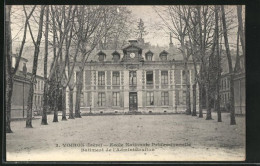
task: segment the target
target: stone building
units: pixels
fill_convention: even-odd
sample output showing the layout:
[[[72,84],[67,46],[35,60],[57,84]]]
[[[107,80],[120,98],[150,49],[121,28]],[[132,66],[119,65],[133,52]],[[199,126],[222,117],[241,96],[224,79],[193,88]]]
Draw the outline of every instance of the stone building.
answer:
[[[19,67],[14,78],[13,90],[12,99],[12,104],[11,117],[12,119],[21,118],[26,118],[27,114],[27,103],[28,99],[29,87],[31,77],[31,73],[29,71],[28,73],[27,65],[26,65],[28,61],[26,58],[21,57]],[[42,110],[43,93],[44,81],[43,77],[38,75],[36,77],[36,81],[34,85],[33,107],[33,115],[36,114],[40,114]],[[14,68],[16,62],[17,56],[18,55],[14,54],[12,56],[12,67]]]
[[[183,66],[182,56],[173,45],[171,41],[169,50],[143,49],[138,45],[137,40],[129,40],[130,44],[121,50],[96,50],[90,57],[84,68],[83,81],[83,92],[81,98],[81,112],[104,113],[118,113],[122,112],[127,113],[138,112],[147,113],[151,112],[166,113],[185,112],[186,108],[186,87],[185,74]],[[188,64],[190,83],[192,85],[194,81],[194,66],[191,59]],[[190,91],[191,97],[191,105],[192,103],[192,87]],[[67,93],[67,100],[66,104],[68,109],[68,90]],[[75,73],[79,70],[77,67]]]
[[[245,71],[244,58],[243,56],[239,56],[241,57],[237,60],[241,63],[236,63],[233,81],[234,81],[234,101],[235,113],[238,114],[245,114],[246,110],[246,89],[245,82],[246,84],[245,77]],[[221,106],[222,110],[229,111],[230,99],[230,74],[226,72],[225,73],[221,75],[220,86]]]

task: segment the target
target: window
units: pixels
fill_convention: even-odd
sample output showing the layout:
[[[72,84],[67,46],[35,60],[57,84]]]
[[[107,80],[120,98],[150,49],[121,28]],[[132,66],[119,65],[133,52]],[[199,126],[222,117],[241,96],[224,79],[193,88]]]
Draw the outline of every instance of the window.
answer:
[[[175,93],[176,97],[175,101],[176,99],[176,105],[179,105],[179,91],[176,91],[176,95]]]
[[[104,61],[105,57],[105,55],[104,54],[100,54],[99,57],[99,61],[102,62]]]
[[[115,85],[120,85],[120,77],[119,73],[120,75],[119,71],[114,71],[113,73],[112,80],[112,84]]]
[[[38,96],[38,106],[41,106],[41,96]]]
[[[129,85],[136,85],[137,80],[136,75],[136,71],[129,71]]]
[[[162,92],[161,95],[161,104],[164,105],[169,105],[169,96],[168,92]]]
[[[153,84],[153,71],[147,71],[146,74],[146,83],[149,84]]]
[[[99,71],[98,74],[98,85],[105,85],[105,72],[103,71]]]
[[[34,105],[37,105],[37,96],[35,94],[34,99]]]
[[[99,94],[98,92],[98,106],[105,106],[105,93],[104,92],[100,92]]]
[[[186,84],[186,74],[184,69],[182,72],[182,82],[183,80],[182,84]],[[190,77],[190,75],[189,72],[190,73],[188,69],[188,77],[189,75]],[[190,82],[190,78],[189,76],[188,78],[189,83]]]
[[[167,59],[167,55],[161,55],[161,59],[162,61],[166,61]]]
[[[113,106],[119,106],[119,92],[113,92]]]
[[[147,61],[152,61],[152,55],[147,55],[146,58]]]
[[[118,62],[120,58],[121,57],[117,54],[114,54],[113,58],[114,62]]]
[[[147,97],[146,95],[147,102],[147,106],[155,105],[154,104],[154,97],[153,92],[147,92]]]
[[[161,71],[161,84],[168,84],[168,71]]]

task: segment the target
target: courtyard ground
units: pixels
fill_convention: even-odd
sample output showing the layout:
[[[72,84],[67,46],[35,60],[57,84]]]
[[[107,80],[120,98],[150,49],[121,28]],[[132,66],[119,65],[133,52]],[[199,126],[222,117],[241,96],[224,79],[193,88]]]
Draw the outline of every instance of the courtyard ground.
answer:
[[[213,113],[213,120],[205,120],[205,114],[203,118],[194,117],[181,114],[163,115],[132,115],[98,116],[85,116],[73,120],[61,121],[61,116],[59,116],[59,123],[52,123],[52,115],[48,115],[48,121],[49,125],[41,125],[41,119],[37,119],[33,120],[33,128],[29,129],[25,128],[25,121],[14,121],[10,124],[14,133],[6,134],[7,161],[91,161],[95,160],[104,161],[115,161],[126,160],[143,161],[148,160],[152,161],[156,160],[163,161],[199,161],[210,160],[208,161],[234,160],[238,161],[245,160],[245,116],[236,117],[237,125],[229,125],[230,121],[228,113],[222,113],[223,122],[217,122],[217,118],[215,113]]]

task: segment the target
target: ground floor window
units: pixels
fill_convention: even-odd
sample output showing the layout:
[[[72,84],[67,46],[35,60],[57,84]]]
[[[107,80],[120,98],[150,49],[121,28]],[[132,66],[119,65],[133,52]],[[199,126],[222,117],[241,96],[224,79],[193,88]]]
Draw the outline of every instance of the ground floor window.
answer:
[[[169,93],[167,92],[161,92],[161,104],[164,105],[169,105]]]
[[[119,106],[119,92],[113,92],[113,106]]]
[[[175,92],[176,98],[175,99],[176,101],[176,105],[179,105],[179,91],[177,91]]]
[[[154,105],[154,96],[153,92],[147,92],[147,97],[146,95],[147,102],[147,106]]]
[[[99,92],[98,95],[98,106],[105,106],[105,93],[103,92]]]

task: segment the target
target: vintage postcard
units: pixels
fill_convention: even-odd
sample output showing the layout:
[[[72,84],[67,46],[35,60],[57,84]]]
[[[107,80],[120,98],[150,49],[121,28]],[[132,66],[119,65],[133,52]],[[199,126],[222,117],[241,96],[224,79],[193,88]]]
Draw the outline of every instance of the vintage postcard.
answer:
[[[245,5],[166,5],[160,6],[100,5],[8,5],[5,8],[5,35],[6,89],[5,96],[6,161],[13,161],[245,161],[246,157],[245,149],[246,145],[245,122],[246,111],[245,96]]]

